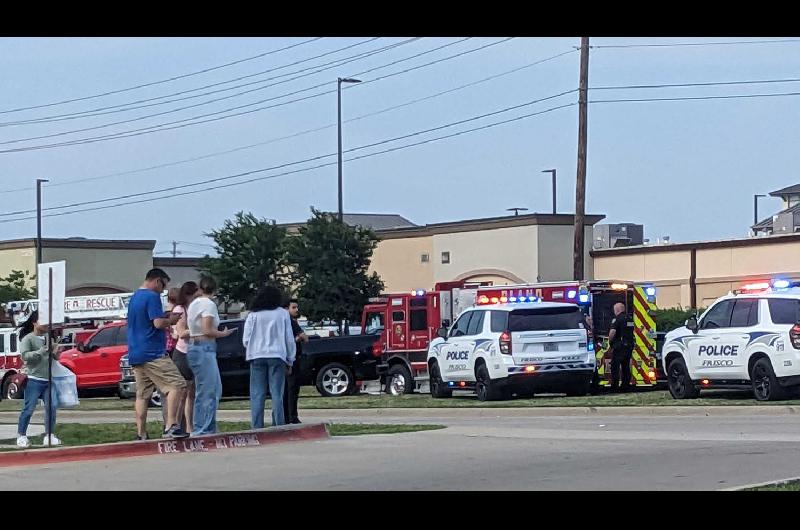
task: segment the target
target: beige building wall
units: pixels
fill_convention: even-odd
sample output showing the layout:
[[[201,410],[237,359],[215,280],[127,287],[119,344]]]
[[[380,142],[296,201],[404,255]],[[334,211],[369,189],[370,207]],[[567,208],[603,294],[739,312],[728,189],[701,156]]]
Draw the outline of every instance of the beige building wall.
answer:
[[[538,270],[539,281],[559,281],[572,279],[574,260],[573,252],[574,244],[574,226],[568,225],[538,225]],[[584,278],[593,278],[593,261],[590,255],[592,246],[593,228],[590,226],[585,228],[584,244]],[[536,281],[535,277],[530,281]]]
[[[480,277],[494,277],[498,279],[495,283],[515,283],[519,281],[535,281],[538,273],[538,226],[530,225],[493,229],[437,234],[433,235],[433,283]],[[442,264],[442,252],[450,252],[450,264]]]
[[[142,282],[146,273],[152,266],[152,250],[143,249],[138,250],[101,248],[60,248],[44,247],[43,252],[43,262],[67,260],[67,295],[90,294],[113,291],[126,292],[135,290]]]
[[[396,292],[409,291],[413,289],[432,289],[434,282],[434,260],[438,258],[433,254],[433,236],[429,236],[389,239],[380,240],[374,251],[369,272],[377,271],[385,284],[385,292]],[[422,262],[422,254],[427,254],[430,259],[426,262]]]
[[[25,272],[28,271],[32,277],[36,275],[36,251],[34,247],[29,248],[24,248],[4,249],[0,250],[0,277],[6,277],[11,272],[16,270]],[[31,288],[35,285],[35,280],[28,283]]]

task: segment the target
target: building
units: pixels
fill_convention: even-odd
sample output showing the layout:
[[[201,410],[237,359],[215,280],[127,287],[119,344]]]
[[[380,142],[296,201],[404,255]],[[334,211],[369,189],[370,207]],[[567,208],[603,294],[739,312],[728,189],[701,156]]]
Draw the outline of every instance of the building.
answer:
[[[759,222],[751,227],[755,234],[768,235],[773,235],[800,232],[800,184],[794,185],[772,192],[768,195],[775,197],[780,197],[783,201],[783,209],[770,217]]]
[[[800,233],[774,236],[674,244],[648,245],[592,250],[592,254],[595,278],[618,279],[653,282],[658,289],[657,303],[660,308],[680,307],[691,308],[704,308],[719,297],[750,282],[780,277],[800,280]]]
[[[42,238],[42,262],[67,261],[66,296],[75,296],[121,292],[130,292],[140,285],[145,272],[152,267],[155,240],[108,240],[90,239],[74,237],[64,239]],[[37,255],[36,238],[0,241],[0,277],[6,277],[12,270],[28,271],[32,277],[36,274],[36,261]],[[35,281],[31,281],[31,287],[35,286]]]

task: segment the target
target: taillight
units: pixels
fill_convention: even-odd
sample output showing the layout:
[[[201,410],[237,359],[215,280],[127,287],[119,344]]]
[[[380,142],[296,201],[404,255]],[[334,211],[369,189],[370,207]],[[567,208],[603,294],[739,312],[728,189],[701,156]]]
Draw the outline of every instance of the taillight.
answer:
[[[790,339],[792,344],[795,349],[800,349],[800,323],[793,325],[790,331]]]
[[[508,331],[504,331],[500,336],[499,341],[500,352],[503,354],[512,354],[512,348],[511,335]]]
[[[374,342],[372,346],[372,352],[373,356],[379,358],[381,357],[383,352],[382,341],[378,341]]]

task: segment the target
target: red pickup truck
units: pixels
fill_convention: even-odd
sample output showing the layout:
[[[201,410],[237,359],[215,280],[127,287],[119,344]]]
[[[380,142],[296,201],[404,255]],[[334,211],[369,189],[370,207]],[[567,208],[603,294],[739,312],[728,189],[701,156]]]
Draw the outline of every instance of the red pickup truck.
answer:
[[[79,389],[99,389],[104,388],[117,389],[121,377],[120,370],[120,358],[127,353],[127,321],[122,321],[106,325],[97,330],[84,342],[78,342],[76,347],[62,352],[60,356],[60,362],[74,373],[77,379],[77,385]]]

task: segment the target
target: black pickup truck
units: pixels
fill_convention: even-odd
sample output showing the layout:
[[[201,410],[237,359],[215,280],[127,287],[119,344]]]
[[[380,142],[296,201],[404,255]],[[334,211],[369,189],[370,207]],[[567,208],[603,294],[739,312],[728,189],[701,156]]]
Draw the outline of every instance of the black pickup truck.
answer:
[[[379,348],[376,356],[372,347],[379,341],[379,335],[355,335],[325,338],[310,337],[309,342],[302,345],[303,354],[295,365],[299,382],[303,386],[314,385],[320,394],[327,397],[336,397],[356,393],[358,388],[355,382],[375,380],[379,378],[377,371],[381,352]],[[217,340],[217,357],[223,388],[223,396],[249,396],[249,365],[245,358],[245,349],[242,343],[243,319],[222,321],[220,327],[232,328],[236,330],[232,335]],[[120,396],[129,397],[135,394],[132,371],[128,365],[126,356],[121,360],[122,379],[120,383]]]

